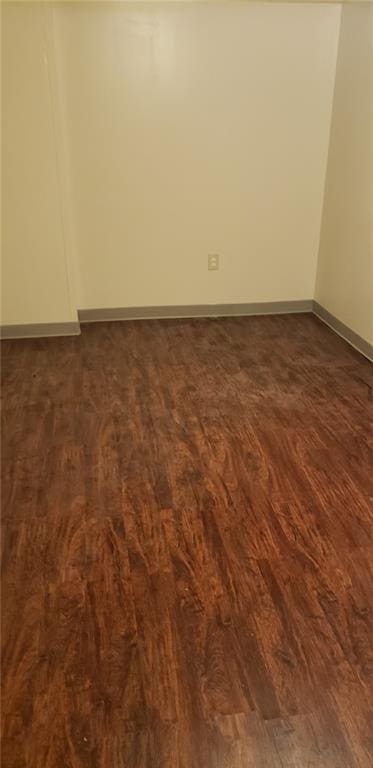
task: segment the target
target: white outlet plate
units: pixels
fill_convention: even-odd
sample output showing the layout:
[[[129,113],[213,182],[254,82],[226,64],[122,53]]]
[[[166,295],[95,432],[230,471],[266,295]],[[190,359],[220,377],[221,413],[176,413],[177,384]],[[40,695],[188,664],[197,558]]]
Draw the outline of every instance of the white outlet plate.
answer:
[[[217,254],[209,254],[208,257],[208,270],[211,271],[218,270],[219,268],[219,255]]]

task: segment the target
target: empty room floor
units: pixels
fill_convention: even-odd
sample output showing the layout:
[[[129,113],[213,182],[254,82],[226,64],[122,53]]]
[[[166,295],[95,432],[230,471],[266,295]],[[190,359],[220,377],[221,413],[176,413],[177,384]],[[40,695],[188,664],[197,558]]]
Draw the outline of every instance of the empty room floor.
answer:
[[[80,337],[4,342],[3,351],[3,768],[371,768],[373,764],[372,680],[373,672],[372,506],[373,502],[373,366],[311,315],[85,324]]]

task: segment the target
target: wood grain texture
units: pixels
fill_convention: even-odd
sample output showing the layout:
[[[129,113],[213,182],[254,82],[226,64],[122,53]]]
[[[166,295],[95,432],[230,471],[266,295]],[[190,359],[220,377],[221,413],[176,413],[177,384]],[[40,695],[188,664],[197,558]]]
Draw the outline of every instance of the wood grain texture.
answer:
[[[372,530],[373,472],[373,367],[311,315],[207,320],[149,321],[87,325],[78,338],[3,342],[3,358],[3,709],[2,768],[369,768],[373,765]]]

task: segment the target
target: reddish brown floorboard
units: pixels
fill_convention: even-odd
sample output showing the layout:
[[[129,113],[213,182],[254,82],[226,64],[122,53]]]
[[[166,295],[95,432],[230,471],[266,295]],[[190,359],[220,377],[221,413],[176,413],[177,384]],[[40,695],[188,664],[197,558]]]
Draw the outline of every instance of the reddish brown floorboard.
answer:
[[[373,366],[310,315],[208,320],[149,321],[84,325],[81,337],[3,343],[3,746],[3,768],[373,768],[372,682],[373,678],[372,502],[373,496]]]

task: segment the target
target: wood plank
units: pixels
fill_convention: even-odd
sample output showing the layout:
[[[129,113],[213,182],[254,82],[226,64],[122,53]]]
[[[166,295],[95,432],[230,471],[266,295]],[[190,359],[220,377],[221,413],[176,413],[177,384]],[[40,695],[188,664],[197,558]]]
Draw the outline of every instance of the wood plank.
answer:
[[[373,598],[371,565],[373,552],[373,366],[312,316],[292,316],[120,322],[84,325],[81,337],[2,342],[3,584],[2,631],[3,662],[2,755],[4,768],[306,768],[370,768],[373,763]]]

